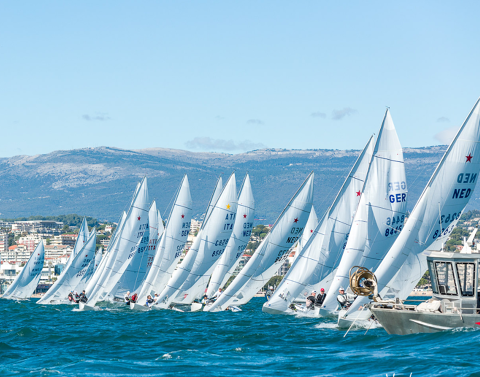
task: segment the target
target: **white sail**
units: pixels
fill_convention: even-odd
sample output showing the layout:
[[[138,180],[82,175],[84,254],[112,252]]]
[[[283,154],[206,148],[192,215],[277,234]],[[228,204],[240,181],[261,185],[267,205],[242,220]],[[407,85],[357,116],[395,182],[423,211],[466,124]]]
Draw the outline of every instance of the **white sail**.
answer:
[[[96,231],[93,229],[87,242],[77,254],[66,273],[61,276],[56,282],[58,286],[57,290],[52,295],[47,298],[43,298],[36,303],[49,304],[69,303],[68,294],[77,287],[83,276],[82,272],[95,257],[96,239]]]
[[[303,183],[281,214],[268,234],[249,261],[225,291],[216,301],[212,306],[206,308],[206,310],[215,310],[232,305],[241,305],[247,303],[268,281],[278,270],[287,258],[291,247],[301,237],[312,207],[313,195],[313,184],[314,174],[312,172]]]
[[[144,302],[149,294],[159,293],[164,289],[176,266],[185,247],[191,225],[192,209],[192,202],[189,184],[188,177],[185,175],[177,191],[173,205],[167,222],[165,231],[158,242],[157,252],[155,255],[152,265],[142,286],[139,293],[139,302]]]
[[[404,224],[407,200],[407,191],[405,170],[402,149],[389,111],[387,108],[379,133],[361,196],[359,205],[353,222],[348,240],[334,280],[330,287],[322,308],[332,313],[338,306],[336,298],[340,287],[349,285],[349,272],[352,267],[363,263],[368,268],[374,270],[382,260],[402,229]]]
[[[44,246],[42,241],[37,246],[18,276],[15,279],[6,291],[2,297],[6,299],[22,299],[29,298],[34,292],[40,279],[44,263]]]
[[[234,226],[237,207],[237,199],[235,175],[234,172],[230,177],[216,202],[213,206],[209,216],[205,219],[202,229],[197,238],[199,241],[195,243],[196,247],[192,246],[184,260],[173,274],[166,287],[159,296],[158,301],[168,305],[175,297],[175,302],[179,302],[187,304],[191,303],[197,298],[202,295],[208,282],[209,274],[215,262],[218,260],[225,250]]]
[[[292,266],[294,262],[297,258],[301,251],[305,246],[306,244],[313,234],[319,223],[319,221],[313,205],[303,233],[301,238],[299,239],[296,252],[293,259],[292,264]]]
[[[149,233],[148,244],[137,247],[135,254],[130,253],[126,261],[127,265],[126,268],[118,282],[111,292],[111,295],[123,297],[127,291],[133,292],[137,290],[143,282],[147,272],[151,265],[156,252],[159,233],[162,234],[164,230],[163,222],[154,200],[149,210],[149,218],[147,226]]]
[[[115,230],[110,239],[105,255],[102,259],[100,264],[87,284],[86,289],[85,287],[87,297],[89,297],[95,288],[106,267],[107,263],[111,258],[113,254],[110,253],[116,243],[118,234],[123,227],[126,217],[126,213],[124,210],[121,217]]]
[[[382,291],[389,283],[410,255],[417,256],[436,242],[440,244],[446,241],[456,224],[472,195],[476,185],[480,168],[480,110],[479,99],[469,114],[444,155],[414,208],[402,232],[376,271],[378,290]],[[368,301],[368,298],[358,297],[350,308],[349,313]],[[412,289],[419,280],[410,283],[407,288]]]
[[[44,295],[37,303],[38,304],[46,303],[54,296],[65,280],[63,276],[69,274],[68,270],[69,270],[71,265],[73,261],[79,253],[86,243],[89,236],[88,225],[85,217],[84,217],[78,233],[74,248],[62,272],[58,278],[54,283]]]
[[[233,231],[231,235],[224,253],[220,258],[211,276],[206,295],[211,298],[221,285],[230,269],[242,255],[250,239],[253,226],[255,204],[249,176],[247,173],[244,180],[238,199],[236,219]]]
[[[220,176],[217,181],[214,191],[207,207],[201,228],[202,229],[203,229],[215,205],[215,204],[218,200],[222,191],[223,183],[222,177]]]
[[[90,262],[87,266],[82,269],[79,274],[82,276],[80,281],[77,285],[77,286],[72,289],[75,292],[82,292],[86,287],[89,281],[93,275],[99,264],[101,259],[102,252],[102,248],[100,248],[95,254],[95,256]]]
[[[144,237],[145,232],[147,232],[149,206],[148,205],[148,196],[147,179],[144,178],[133,200],[122,228],[115,241],[114,248],[110,250],[109,257],[104,270],[88,300],[90,306],[103,299],[112,289],[121,277],[120,271],[131,253],[135,251]]]
[[[359,156],[338,193],[331,206],[326,212],[322,219],[315,229],[314,233],[303,248],[299,249],[299,255],[275,292],[268,302],[264,304],[263,311],[273,314],[285,312],[296,297],[306,297],[313,289],[320,293],[320,288],[328,290],[329,286],[325,281],[337,267],[346,244],[352,221],[359,202],[360,196],[373,152],[374,140],[372,136]],[[321,283],[321,288],[315,286]]]

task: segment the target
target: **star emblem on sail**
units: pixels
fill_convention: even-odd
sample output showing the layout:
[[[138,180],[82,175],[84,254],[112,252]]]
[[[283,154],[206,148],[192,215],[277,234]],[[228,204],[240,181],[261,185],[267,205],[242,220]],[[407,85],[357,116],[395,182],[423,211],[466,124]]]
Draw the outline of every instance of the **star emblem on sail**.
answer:
[[[231,208],[230,204],[227,204],[226,208],[229,209]]]
[[[473,155],[472,157],[471,153],[467,156],[466,157],[466,162],[471,162]]]

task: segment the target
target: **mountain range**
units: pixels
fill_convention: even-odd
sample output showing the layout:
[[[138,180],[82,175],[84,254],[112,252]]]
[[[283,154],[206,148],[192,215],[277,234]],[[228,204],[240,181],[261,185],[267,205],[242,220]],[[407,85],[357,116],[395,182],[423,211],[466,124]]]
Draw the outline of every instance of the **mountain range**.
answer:
[[[155,199],[163,215],[167,216],[173,197],[184,174],[188,174],[192,195],[194,217],[199,218],[204,211],[219,175],[223,173],[224,183],[230,174],[235,170],[238,189],[247,171],[250,175],[255,200],[258,222],[272,224],[306,177],[312,170],[315,174],[314,207],[320,217],[333,200],[359,154],[359,150],[308,150],[262,149],[239,154],[209,153],[160,148],[129,150],[110,147],[99,147],[60,151],[34,156],[23,155],[0,159],[0,218],[9,218],[34,215],[56,215],[72,213],[96,217],[101,220],[117,221],[123,209],[127,209],[136,184],[143,176],[147,176],[150,199]],[[447,147],[442,145],[420,148],[404,148],[408,188],[408,208],[412,209]],[[469,209],[480,209],[480,197],[478,187],[469,203]]]

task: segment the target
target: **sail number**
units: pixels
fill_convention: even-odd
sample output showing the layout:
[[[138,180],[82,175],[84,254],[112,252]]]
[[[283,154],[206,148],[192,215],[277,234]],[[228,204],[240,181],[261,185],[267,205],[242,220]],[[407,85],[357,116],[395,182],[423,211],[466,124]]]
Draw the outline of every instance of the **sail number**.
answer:
[[[448,214],[449,215],[442,215],[440,219],[439,220],[439,224],[448,224],[448,223],[458,219],[460,217],[461,213],[460,211],[457,215],[457,213],[453,213],[452,215]]]
[[[278,255],[275,261],[275,263],[283,260],[287,258],[289,249],[287,249],[279,251]]]
[[[213,250],[212,257],[218,256],[221,256],[225,250],[226,249],[222,249],[214,251]]]

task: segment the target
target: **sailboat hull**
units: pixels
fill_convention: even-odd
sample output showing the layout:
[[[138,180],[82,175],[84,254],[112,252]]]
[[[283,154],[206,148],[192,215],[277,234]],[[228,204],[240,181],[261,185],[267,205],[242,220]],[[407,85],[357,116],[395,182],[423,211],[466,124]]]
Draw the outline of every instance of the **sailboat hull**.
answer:
[[[130,303],[129,307],[130,307],[131,310],[136,311],[148,311],[152,309],[143,305],[141,305],[137,303]]]
[[[84,303],[80,302],[79,305],[79,311],[96,311],[100,309],[97,307],[88,305]]]

